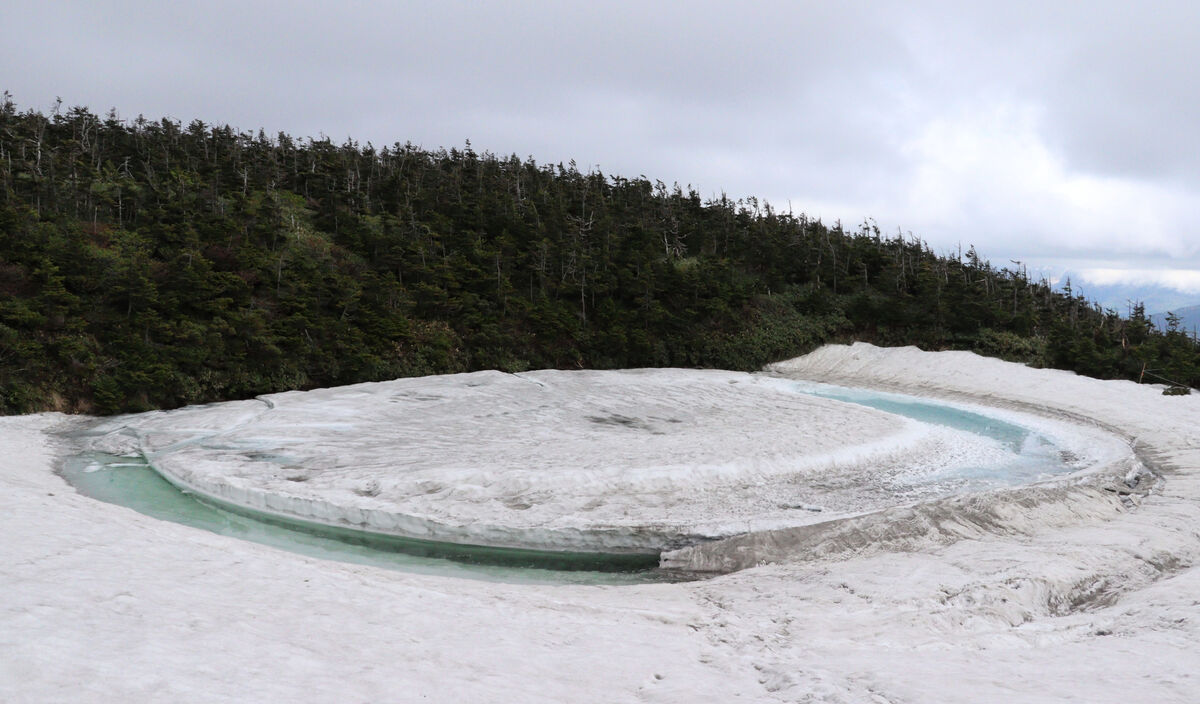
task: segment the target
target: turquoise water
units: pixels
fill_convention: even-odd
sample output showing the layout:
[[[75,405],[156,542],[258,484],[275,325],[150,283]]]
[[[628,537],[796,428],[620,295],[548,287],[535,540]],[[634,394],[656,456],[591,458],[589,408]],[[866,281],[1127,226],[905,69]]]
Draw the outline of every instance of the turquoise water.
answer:
[[[947,427],[993,440],[1001,444],[1012,455],[1007,461],[983,465],[957,466],[945,473],[930,478],[935,479],[957,478],[966,481],[968,490],[997,485],[1016,485],[1053,475],[1071,472],[1074,468],[1064,461],[1063,455],[1049,440],[1025,427],[987,415],[906,395],[811,382],[796,382],[790,385],[798,392],[823,398],[857,404],[931,424]]]
[[[809,390],[805,387],[799,387],[803,392],[819,397],[853,403],[908,417],[919,421],[948,427],[997,440],[1014,453],[1020,453],[1032,433],[1026,428],[988,416],[915,398],[851,388],[823,385]]]
[[[436,543],[284,520],[230,506],[219,507],[183,492],[157,474],[143,459],[90,453],[69,457],[62,470],[63,477],[82,494],[98,500],[131,508],[145,515],[318,558],[355,563],[419,573],[507,582],[549,584],[628,584],[678,580],[686,576],[657,570],[657,556],[617,556],[575,553],[550,553]]]

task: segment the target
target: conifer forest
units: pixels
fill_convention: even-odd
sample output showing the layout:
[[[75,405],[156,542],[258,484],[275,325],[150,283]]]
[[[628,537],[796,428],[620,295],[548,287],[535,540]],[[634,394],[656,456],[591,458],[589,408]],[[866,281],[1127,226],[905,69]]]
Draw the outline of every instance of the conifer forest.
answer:
[[[992,265],[974,249],[940,254],[912,234],[882,232],[870,221],[850,227],[776,209],[754,198],[703,198],[693,188],[477,151],[471,146],[433,151],[401,143],[385,146],[249,132],[193,121],[123,119],[60,105],[48,114],[20,110],[6,93],[0,109],[0,413],[60,411],[108,414],[248,397],[269,392],[483,369],[697,367],[751,370],[834,341],[966,350],[1095,377],[1200,384],[1198,343],[1175,322],[1156,329],[1140,305],[1114,312],[1029,275],[1020,264]]]

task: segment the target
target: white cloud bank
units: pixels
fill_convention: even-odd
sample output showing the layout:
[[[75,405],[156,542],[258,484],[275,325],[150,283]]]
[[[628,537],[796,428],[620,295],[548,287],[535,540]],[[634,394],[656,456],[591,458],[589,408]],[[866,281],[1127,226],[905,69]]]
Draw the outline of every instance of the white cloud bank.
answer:
[[[970,243],[999,264],[1016,258],[1036,267],[1125,269],[1163,282],[1162,269],[1200,270],[1200,249],[1192,233],[1200,219],[1200,173],[1193,155],[1200,149],[1200,101],[1189,87],[1200,84],[1200,4],[1165,0],[1149,8],[1113,1],[1076,5],[1038,2],[753,2],[734,8],[722,3],[362,3],[333,9],[326,3],[298,2],[279,8],[245,3],[88,3],[48,0],[13,8],[0,25],[0,66],[18,104],[47,108],[56,97],[101,111],[115,105],[125,115],[169,116],[298,134],[452,147],[470,138],[476,149],[602,167],[606,173],[694,184],[702,195],[754,196],[852,226],[869,216],[890,232],[899,226],[946,250]]]
[[[913,176],[897,208],[913,221],[926,223],[932,237],[955,231],[992,233],[991,246],[1006,255],[1049,250],[1055,254],[1088,257],[1099,251],[1114,256],[1158,257],[1192,259],[1200,252],[1200,241],[1178,225],[1190,214],[1200,214],[1200,195],[1168,185],[1115,176],[1098,175],[1074,169],[1043,140],[1038,108],[999,105],[931,121],[903,149],[913,165]],[[1051,242],[1046,242],[1047,233],[1055,233]]]

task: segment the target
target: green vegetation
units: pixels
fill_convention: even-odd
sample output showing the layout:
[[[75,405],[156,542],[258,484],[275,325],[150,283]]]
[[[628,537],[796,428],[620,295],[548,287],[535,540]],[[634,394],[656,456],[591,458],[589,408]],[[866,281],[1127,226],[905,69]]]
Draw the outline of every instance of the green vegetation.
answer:
[[[1190,386],[1200,381],[1196,342],[1177,328],[1158,332],[1138,307],[1128,319],[1013,270],[994,268],[971,249],[962,257],[938,256],[918,238],[884,235],[869,223],[852,230],[777,211],[753,198],[702,200],[696,192],[641,178],[630,179],[464,149],[427,151],[408,144],[385,147],[238,132],[226,126],[99,117],[82,108],[20,113],[6,94],[0,109],[0,411],[134,411],[402,376],[484,369],[674,366],[752,369],[835,340],[960,349],[1102,377],[1142,378],[1145,371]]]

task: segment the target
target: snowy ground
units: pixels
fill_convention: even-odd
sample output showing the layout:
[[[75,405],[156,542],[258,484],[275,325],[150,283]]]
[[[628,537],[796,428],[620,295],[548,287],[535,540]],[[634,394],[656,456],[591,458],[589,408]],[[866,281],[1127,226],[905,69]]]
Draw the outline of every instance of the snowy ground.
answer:
[[[463,701],[1194,702],[1200,663],[1200,569],[1200,397],[1164,397],[1152,388],[1021,367],[964,354],[856,346],[827,348],[774,369],[783,376],[887,388],[1047,416],[1125,436],[1162,479],[1143,478],[1132,493],[1115,474],[1101,474],[1039,487],[901,506],[827,525],[784,528],[681,551],[673,559],[696,566],[753,567],[702,582],[609,587],[508,585],[409,574],[316,560],[167,523],[79,496],[54,473],[63,441],[46,432],[79,422],[55,415],[0,419],[0,595],[0,702],[89,701]]]
[[[990,437],[798,392],[796,383],[771,376],[715,371],[667,369],[604,372],[544,371],[515,374],[488,372],[411,379],[265,396],[261,399],[114,418],[92,429],[91,447],[116,454],[133,451],[148,458],[158,471],[188,490],[247,508],[291,518],[424,539],[506,547],[653,553],[715,538],[817,522],[953,493],[964,485],[961,469],[1011,463],[1017,453]],[[1016,421],[1057,432],[1027,464],[1070,471],[1115,465],[1132,453],[1108,432],[1026,416]],[[1070,465],[1050,465],[1062,453],[1072,457]]]

